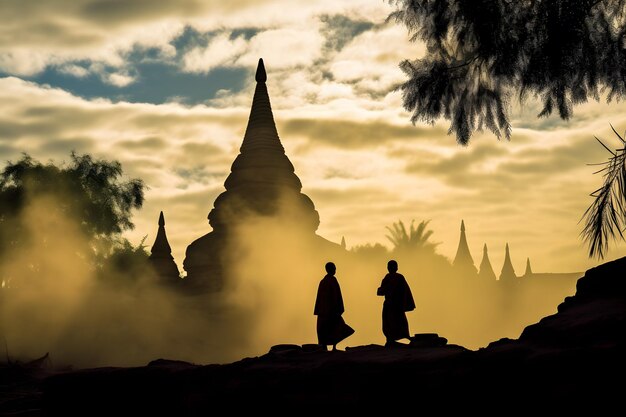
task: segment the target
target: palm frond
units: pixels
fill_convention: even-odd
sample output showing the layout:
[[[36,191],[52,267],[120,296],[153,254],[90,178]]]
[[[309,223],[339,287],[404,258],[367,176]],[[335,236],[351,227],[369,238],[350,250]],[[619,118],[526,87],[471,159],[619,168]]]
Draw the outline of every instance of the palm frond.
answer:
[[[416,227],[415,220],[412,220],[408,232],[404,223],[401,220],[385,228],[390,232],[386,237],[394,246],[394,250],[402,250],[406,249],[411,250],[434,250],[440,243],[434,243],[429,241],[433,233],[433,230],[426,230],[430,220],[420,222]]]
[[[584,213],[585,225],[581,233],[583,239],[589,246],[589,256],[602,259],[606,253],[610,241],[620,239],[624,240],[624,234],[626,226],[626,147],[619,148],[614,151],[604,144],[600,139],[596,138],[599,142],[611,155],[607,161],[602,164],[603,168],[594,173],[602,173],[604,181],[602,186],[590,194],[595,199]],[[626,144],[624,138],[611,126],[615,134],[622,144]]]

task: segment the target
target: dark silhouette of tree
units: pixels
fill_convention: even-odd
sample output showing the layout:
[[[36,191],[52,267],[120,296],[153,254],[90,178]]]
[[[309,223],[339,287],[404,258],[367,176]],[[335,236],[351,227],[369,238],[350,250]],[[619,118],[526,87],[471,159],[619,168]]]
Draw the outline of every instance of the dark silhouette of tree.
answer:
[[[507,112],[512,98],[523,101],[531,95],[541,99],[543,107],[538,116],[545,117],[557,112],[562,119],[569,119],[573,113],[573,107],[592,98],[598,101],[603,93],[608,101],[621,99],[626,92],[626,0],[388,0],[398,8],[388,18],[406,25],[412,41],[424,41],[427,52],[423,58],[402,61],[400,66],[409,79],[398,87],[403,93],[403,106],[412,113],[411,122],[424,121],[432,124],[441,117],[451,121],[449,133],[454,133],[459,144],[466,145],[474,131],[486,128],[499,138],[509,139],[511,128]]]
[[[26,244],[29,239],[50,237],[28,235],[21,215],[29,204],[37,198],[48,196],[54,197],[53,202],[48,208],[51,214],[56,211],[75,222],[89,243],[83,256],[95,255],[94,260],[97,264],[112,253],[115,248],[123,249],[128,247],[128,242],[121,238],[121,233],[134,227],[131,220],[132,210],[141,208],[144,201],[144,182],[139,179],[122,180],[123,172],[120,162],[95,159],[87,154],[81,155],[71,152],[71,162],[57,165],[52,162],[44,164],[25,154],[16,162],[8,162],[0,174],[0,255]]]
[[[111,252],[98,270],[98,278],[102,281],[112,285],[124,287],[130,284],[136,284],[140,278],[153,275],[153,272],[148,261],[150,255],[144,242],[146,238],[145,236],[139,244],[135,246],[126,239],[117,239]]]
[[[589,246],[589,257],[604,258],[610,240],[624,239],[624,231],[626,227],[626,140],[612,127],[614,132],[621,144],[621,148],[612,150],[596,137],[598,141],[611,155],[606,162],[601,163],[602,167],[595,173],[602,173],[604,180],[604,184],[590,195],[595,199],[588,209],[584,212],[585,225],[581,234]]]
[[[436,247],[439,243],[430,242],[429,240],[433,233],[432,229],[427,231],[427,227],[430,220],[421,222],[415,227],[415,220],[412,220],[410,227],[408,231],[403,222],[399,221],[390,226],[385,227],[390,232],[386,237],[394,246],[394,252],[405,251],[419,251],[431,253],[434,253]]]
[[[375,258],[380,257],[384,257],[388,255],[388,249],[383,245],[379,243],[365,243],[367,244],[357,245],[351,248],[350,251],[367,259]]]

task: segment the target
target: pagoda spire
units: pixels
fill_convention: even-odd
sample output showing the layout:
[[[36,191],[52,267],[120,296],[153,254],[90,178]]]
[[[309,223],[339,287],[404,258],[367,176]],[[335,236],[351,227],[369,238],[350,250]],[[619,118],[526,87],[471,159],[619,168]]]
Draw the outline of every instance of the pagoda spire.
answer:
[[[281,143],[275,123],[267,87],[267,75],[263,59],[259,59],[255,75],[256,84],[246,128],[239,152],[231,166],[230,172],[224,183],[225,190],[218,195],[207,217],[213,230],[192,242],[187,248],[183,267],[187,272],[186,285],[193,286],[198,285],[210,291],[221,291],[226,278],[224,256],[231,241],[238,239],[237,228],[260,217],[278,219],[282,225],[296,228],[324,246],[333,251],[340,247],[315,234],[320,222],[318,213],[313,202],[307,195],[302,193],[302,184]]]
[[[262,148],[267,148],[284,153],[284,149],[280,141],[275,124],[266,83],[267,79],[263,58],[259,58],[258,64],[255,76],[256,86],[247,127],[240,150],[242,153],[247,150]]]
[[[165,226],[165,221],[163,211],[161,211],[159,216],[157,236],[151,249],[151,253],[149,257],[149,261],[152,265],[157,276],[164,282],[174,283],[179,277],[179,273],[178,268],[171,253],[171,249],[166,235]]]
[[[487,280],[491,280],[496,281],[496,276],[493,270],[490,260],[488,256],[488,250],[485,242],[483,249],[483,256],[480,264],[479,271],[479,277]]]
[[[527,258],[525,273],[524,272],[524,277],[528,277],[532,275],[533,274],[529,258]]]
[[[168,241],[166,234],[165,227],[165,221],[163,211],[161,211],[159,216],[157,236],[151,249],[151,257],[168,258],[173,259],[171,252],[171,248]]]
[[[460,268],[476,274],[476,268],[472,257],[469,248],[466,237],[464,221],[462,219],[460,231],[461,230],[459,243],[456,254],[452,265],[456,268]]]
[[[508,242],[506,243],[505,250],[505,258],[499,279],[501,281],[505,281],[517,278],[511,261]]]
[[[273,216],[280,212],[281,206],[288,202],[290,211],[296,214],[297,221],[308,229],[314,232],[319,224],[319,215],[309,197],[301,193],[302,184],[282,145],[275,125],[266,84],[267,76],[263,60],[259,59],[255,77],[256,86],[246,130],[239,153],[232,164],[230,173],[224,183],[225,191],[218,196],[208,217],[210,223],[214,230],[220,233],[224,231],[245,215],[254,215]]]

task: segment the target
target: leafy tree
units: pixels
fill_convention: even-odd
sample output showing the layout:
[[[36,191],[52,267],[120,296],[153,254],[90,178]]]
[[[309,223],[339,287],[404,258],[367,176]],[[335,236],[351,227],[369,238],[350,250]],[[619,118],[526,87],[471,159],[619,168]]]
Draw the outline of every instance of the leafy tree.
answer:
[[[136,284],[140,278],[152,275],[154,272],[149,262],[149,253],[146,248],[145,241],[146,237],[144,237],[139,244],[135,246],[126,239],[121,239],[117,241],[111,253],[98,271],[98,275],[101,281],[117,286],[127,286],[130,284]]]
[[[582,235],[589,246],[589,256],[603,258],[610,240],[624,239],[624,229],[626,229],[626,140],[613,128],[614,132],[621,144],[621,148],[612,150],[603,143],[600,139],[596,138],[611,155],[607,161],[601,164],[602,168],[595,172],[603,174],[604,184],[590,195],[596,198],[584,214],[585,224]]]
[[[357,245],[351,248],[351,252],[369,259],[383,257],[388,255],[388,249],[383,245],[379,243],[372,244],[368,243],[361,245]]]
[[[419,251],[427,253],[434,253],[436,247],[439,243],[430,242],[429,240],[434,231],[426,229],[430,220],[421,222],[415,227],[415,220],[412,220],[410,227],[408,231],[402,221],[398,221],[391,226],[386,227],[390,234],[385,237],[394,245],[394,251]]]
[[[403,106],[412,113],[411,122],[424,121],[432,124],[441,117],[450,121],[449,133],[455,133],[458,143],[467,145],[474,131],[486,128],[499,138],[509,138],[511,129],[508,114],[511,98],[523,101],[530,96],[538,97],[544,106],[537,116],[545,117],[557,112],[562,119],[569,119],[573,113],[573,107],[592,98],[598,101],[602,92],[608,101],[621,99],[626,92],[626,0],[388,0],[398,8],[388,18],[406,25],[412,41],[424,41],[427,51],[423,58],[402,61],[400,66],[409,79],[398,87],[403,93]]]
[[[78,155],[72,151],[70,162],[66,164],[42,163],[25,154],[16,163],[8,162],[4,169],[0,174],[0,255],[4,255],[12,249],[23,247],[31,239],[49,239],[42,233],[36,236],[29,234],[22,215],[26,209],[35,199],[47,196],[54,197],[54,204],[47,208],[52,216],[55,212],[75,221],[89,244],[82,256],[93,259],[96,267],[117,248],[123,249],[127,243],[121,237],[121,233],[134,227],[131,220],[132,210],[141,208],[144,201],[144,183],[139,179],[122,180],[123,172],[120,162],[95,159],[89,155]]]

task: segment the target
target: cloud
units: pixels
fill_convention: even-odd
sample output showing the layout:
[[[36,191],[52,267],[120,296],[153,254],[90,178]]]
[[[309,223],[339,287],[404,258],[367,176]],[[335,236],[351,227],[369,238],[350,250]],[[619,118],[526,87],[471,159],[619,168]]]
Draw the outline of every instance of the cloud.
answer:
[[[123,67],[125,54],[137,46],[160,49],[164,55],[173,56],[175,52],[172,42],[189,27],[195,27],[201,32],[257,27],[271,29],[251,45],[251,54],[263,53],[278,63],[288,59],[273,50],[268,42],[278,46],[287,46],[289,52],[308,55],[308,43],[298,50],[293,44],[296,39],[285,38],[280,35],[295,35],[300,42],[309,42],[310,33],[305,29],[283,29],[285,21],[308,25],[321,13],[356,10],[369,3],[365,0],[356,3],[347,9],[345,4],[324,1],[313,3],[302,1],[294,1],[287,4],[277,0],[235,0],[226,2],[214,0],[176,0],[161,2],[138,0],[130,2],[119,0],[49,0],[34,2],[0,1],[0,14],[5,19],[0,31],[0,70],[12,75],[32,75],[42,72],[48,65],[62,65],[70,61],[85,60]]]
[[[151,136],[136,140],[122,140],[117,142],[116,146],[126,149],[135,150],[145,150],[158,151],[166,147],[166,143],[164,139],[160,137],[156,136]]]
[[[26,76],[38,73],[44,70],[53,60],[48,54],[42,52],[30,50],[26,48],[21,48],[17,47],[0,54],[0,71],[15,75]]]
[[[337,15],[323,15],[319,18],[324,25],[321,30],[325,38],[324,47],[332,50],[339,51],[343,49],[353,38],[360,34],[373,28],[375,24],[373,22],[365,20],[354,20],[344,15],[339,14]]]
[[[123,73],[113,73],[104,78],[107,82],[117,87],[124,87],[130,84],[135,81],[135,78],[127,74]]]
[[[303,28],[297,27],[290,27],[266,30],[259,33],[250,39],[249,51],[238,59],[237,63],[241,65],[251,66],[255,66],[261,56],[268,66],[274,69],[281,69],[312,65],[320,55],[323,39],[317,30],[311,30],[311,28],[316,22],[312,19],[309,25]]]
[[[401,126],[387,123],[383,121],[371,120],[362,122],[346,120],[320,119],[291,119],[280,123],[280,131],[289,136],[304,136],[310,138],[312,143],[329,145],[340,148],[355,149],[366,147],[377,147],[387,145],[390,141],[405,140],[418,140],[423,137],[434,136],[441,134],[441,130],[437,129],[409,125]]]
[[[189,50],[183,57],[183,70],[190,72],[208,72],[214,68],[221,66],[232,66],[238,57],[245,52],[248,46],[244,36],[238,36],[233,39],[231,33],[224,33],[217,35],[211,39],[206,47],[195,47]]]
[[[421,52],[423,48],[420,44],[412,44],[406,41],[406,33],[398,27],[390,25],[380,25],[360,33],[333,58],[329,65],[329,70],[335,80],[345,82],[354,83],[357,90],[363,92],[368,92],[372,94],[389,91],[405,79],[404,75],[398,66],[399,62],[408,57],[413,57]]]
[[[541,183],[547,178],[569,177],[574,172],[584,171],[588,163],[602,161],[605,156],[602,147],[589,136],[565,133],[561,131],[553,135],[568,135],[568,143],[550,145],[551,135],[545,135],[530,145],[517,147],[501,142],[478,142],[474,145],[464,148],[449,156],[443,156],[426,159],[408,157],[407,172],[438,176],[450,185],[472,189],[483,189],[495,187],[507,190],[527,184]]]
[[[59,72],[63,74],[68,74],[78,78],[82,78],[86,77],[89,73],[88,69],[82,66],[74,64],[67,64],[65,65],[64,65],[59,68]]]

